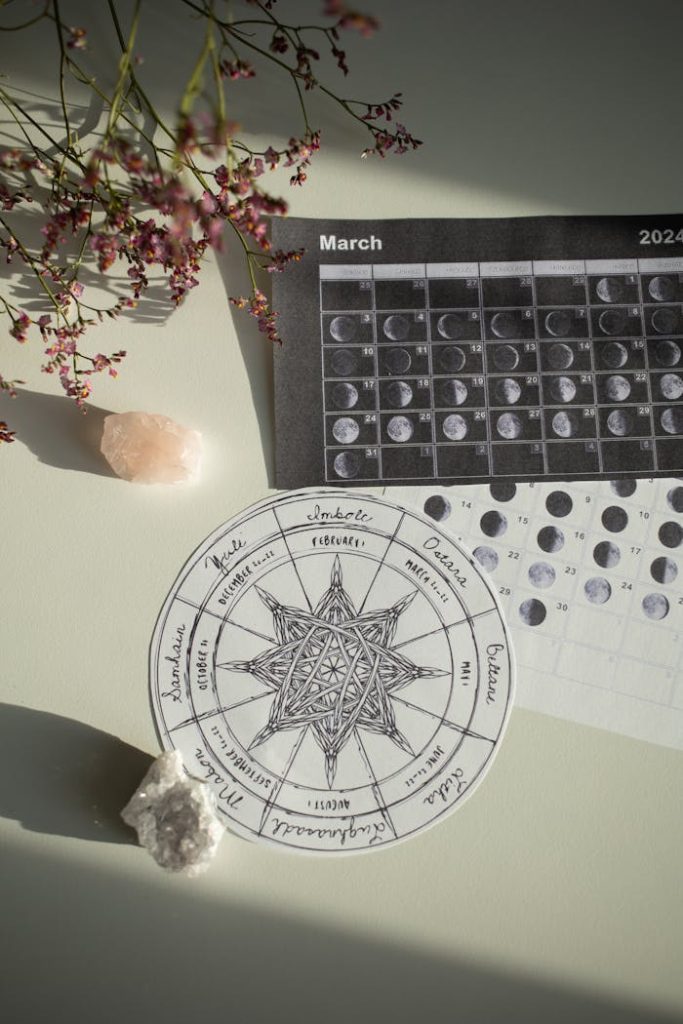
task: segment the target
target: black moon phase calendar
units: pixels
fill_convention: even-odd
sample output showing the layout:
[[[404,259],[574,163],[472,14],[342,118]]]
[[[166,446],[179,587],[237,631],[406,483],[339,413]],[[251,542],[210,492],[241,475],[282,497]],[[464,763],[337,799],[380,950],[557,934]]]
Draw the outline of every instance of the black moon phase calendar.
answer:
[[[379,849],[415,834],[454,810],[481,782],[501,739],[512,701],[514,670],[510,640],[496,596],[470,554],[423,514],[378,497],[332,490],[289,492],[257,504],[221,527],[194,552],[176,580],[159,617],[151,646],[151,697],[162,745],[182,751],[189,774],[208,782],[227,826],[244,837],[310,853],[348,853]]]

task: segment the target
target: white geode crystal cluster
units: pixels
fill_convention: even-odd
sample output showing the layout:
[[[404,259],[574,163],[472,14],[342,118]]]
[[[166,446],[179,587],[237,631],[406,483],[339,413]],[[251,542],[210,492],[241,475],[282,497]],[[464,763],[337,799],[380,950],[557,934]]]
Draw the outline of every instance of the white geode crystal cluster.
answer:
[[[121,813],[123,820],[137,831],[140,844],[146,848],[159,865],[170,872],[181,872],[192,877],[205,871],[214,856],[225,829],[216,815],[212,793],[205,784],[186,775],[181,754],[177,751],[169,751],[160,755],[151,766],[134,795]]]

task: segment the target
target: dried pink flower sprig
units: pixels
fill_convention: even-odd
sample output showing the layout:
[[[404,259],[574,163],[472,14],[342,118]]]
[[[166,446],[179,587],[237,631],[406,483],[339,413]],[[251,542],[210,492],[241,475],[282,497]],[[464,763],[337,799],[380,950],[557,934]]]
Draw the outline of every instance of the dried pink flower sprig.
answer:
[[[176,7],[187,7],[203,30],[197,61],[179,98],[176,122],[169,125],[160,117],[141,80],[138,30],[143,0],[135,0],[131,24],[124,33],[114,0],[107,0],[111,23],[121,50],[114,92],[105,93],[87,62],[89,52],[87,28],[65,25],[58,0],[45,0],[42,10],[22,26],[0,25],[0,31],[28,27],[46,19],[53,22],[58,51],[59,94],[64,128],[57,134],[36,121],[22,99],[5,84],[0,85],[0,102],[25,141],[0,150],[0,244],[7,262],[20,264],[32,275],[45,307],[34,314],[13,300],[12,293],[0,294],[0,311],[10,318],[9,334],[22,345],[35,333],[42,341],[44,372],[57,375],[66,394],[82,405],[91,393],[93,376],[103,372],[115,377],[125,352],[86,354],[82,341],[88,329],[137,306],[152,282],[162,277],[176,306],[197,283],[206,249],[220,248],[226,229],[234,232],[244,252],[252,293],[229,301],[248,311],[271,342],[280,343],[276,316],[257,280],[261,271],[278,272],[301,257],[301,251],[274,251],[268,237],[268,218],[287,214],[288,203],[262,187],[263,176],[279,167],[291,168],[290,185],[304,185],[312,158],[321,146],[321,132],[309,122],[305,93],[318,89],[369,132],[373,143],[362,151],[362,156],[402,153],[421,145],[394,117],[401,105],[400,92],[380,104],[344,99],[317,79],[321,42],[346,76],[348,70],[346,54],[339,46],[340,33],[348,29],[370,37],[378,27],[377,21],[338,0],[325,0],[324,11],[331,24],[292,26],[272,14],[276,0],[249,0],[254,16],[227,21],[218,16],[215,0],[176,0]],[[239,126],[226,117],[226,90],[257,77],[255,62],[274,64],[293,85],[303,127],[286,142],[256,151],[238,136]],[[70,126],[66,87],[69,77],[92,89],[103,105],[108,121],[95,145],[82,145]],[[105,306],[88,301],[93,290],[83,284],[84,272],[106,275],[113,267],[126,272],[108,287],[111,301]],[[22,215],[40,219],[41,245],[31,245],[22,238]],[[0,375],[0,390],[12,397],[23,381],[7,381]],[[0,424],[0,442],[13,440],[13,431]],[[139,128],[152,122],[153,130]]]

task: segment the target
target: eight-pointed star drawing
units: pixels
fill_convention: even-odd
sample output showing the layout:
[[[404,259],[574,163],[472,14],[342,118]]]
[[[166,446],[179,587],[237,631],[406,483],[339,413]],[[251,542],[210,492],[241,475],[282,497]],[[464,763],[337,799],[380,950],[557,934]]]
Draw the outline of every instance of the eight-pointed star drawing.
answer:
[[[386,736],[403,750],[414,756],[410,745],[397,727],[390,694],[419,678],[445,675],[443,670],[418,666],[391,648],[399,617],[412,602],[417,591],[411,592],[389,608],[359,614],[343,587],[341,564],[338,555],[334,561],[329,587],[312,612],[281,605],[272,595],[257,587],[258,594],[272,613],[278,645],[247,661],[231,661],[221,667],[251,674],[276,694],[271,707],[268,721],[252,740],[249,749],[257,747],[279,731],[309,727],[323,752],[328,786],[333,787],[339,753],[356,729],[363,729]]]

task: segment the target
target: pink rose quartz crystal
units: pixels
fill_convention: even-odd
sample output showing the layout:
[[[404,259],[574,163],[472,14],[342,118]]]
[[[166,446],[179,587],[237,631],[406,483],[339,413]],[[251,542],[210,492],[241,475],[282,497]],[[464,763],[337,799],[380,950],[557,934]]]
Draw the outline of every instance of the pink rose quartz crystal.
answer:
[[[102,453],[116,475],[126,480],[141,483],[178,483],[187,481],[197,476],[201,458],[201,435],[196,431],[183,427],[166,416],[141,412],[129,412],[121,414],[111,414],[105,417],[103,433],[100,446]]]

